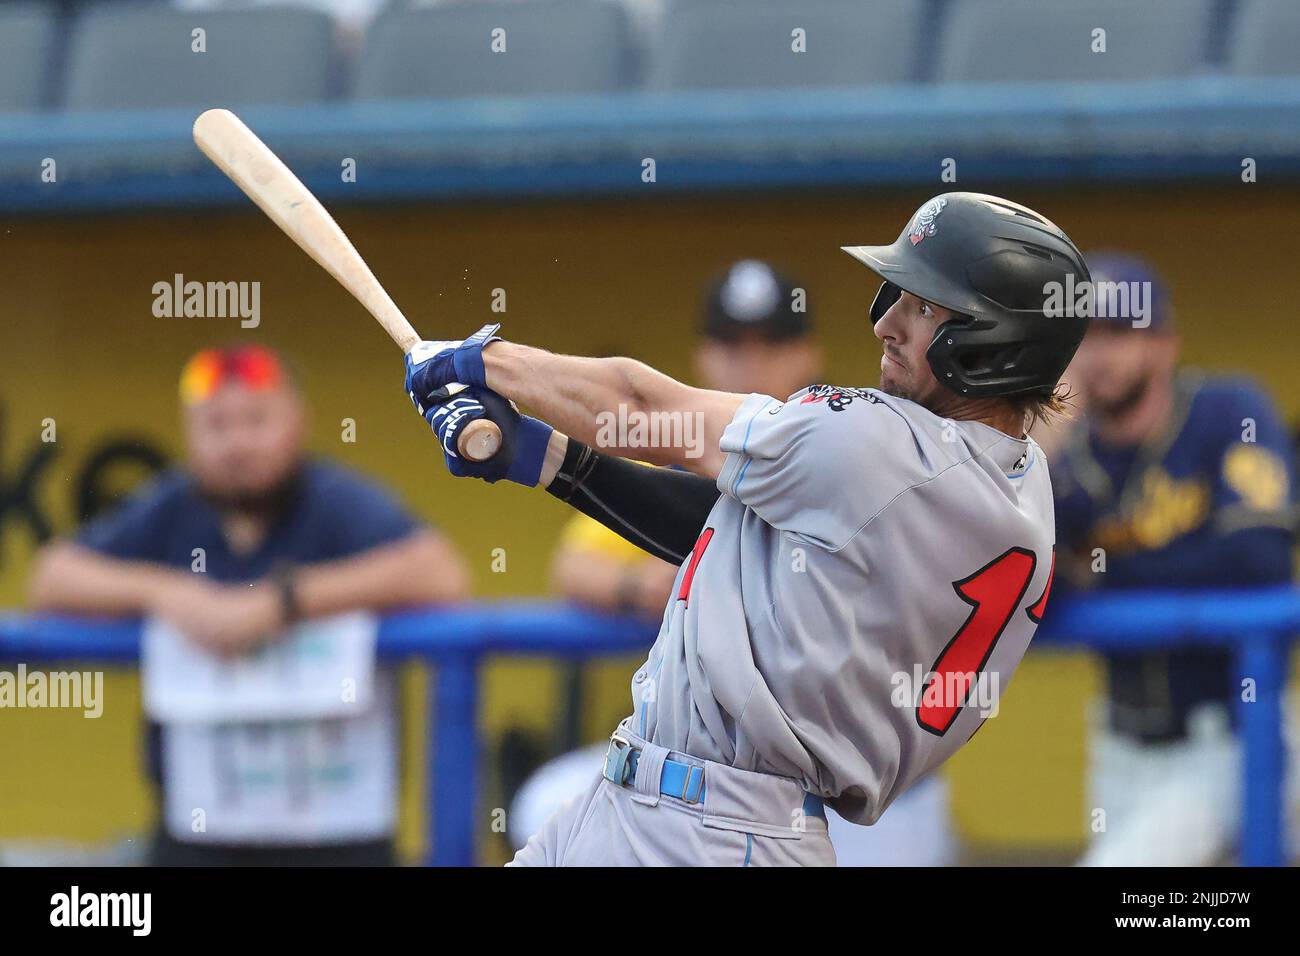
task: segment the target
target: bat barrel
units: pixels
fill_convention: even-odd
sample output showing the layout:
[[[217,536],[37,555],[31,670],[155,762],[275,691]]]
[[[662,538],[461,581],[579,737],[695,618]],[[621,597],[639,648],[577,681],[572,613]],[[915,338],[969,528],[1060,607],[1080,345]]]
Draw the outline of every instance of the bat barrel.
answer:
[[[195,143],[273,222],[350,292],[371,314],[406,354],[421,340],[331,215],[307,188],[250,128],[229,110],[211,109],[201,114],[192,126]],[[500,427],[488,420],[472,423],[460,436],[458,447],[465,458],[479,463],[492,457],[501,445]]]

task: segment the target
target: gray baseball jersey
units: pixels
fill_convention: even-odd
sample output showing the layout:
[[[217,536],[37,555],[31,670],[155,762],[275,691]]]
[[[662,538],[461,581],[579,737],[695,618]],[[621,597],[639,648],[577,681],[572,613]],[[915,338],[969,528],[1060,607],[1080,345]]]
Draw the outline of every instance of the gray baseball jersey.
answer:
[[[942,419],[920,405],[873,390],[815,386],[782,401],[755,393],[744,401],[720,440],[727,457],[717,482],[722,493],[677,581],[653,649],[631,684],[635,710],[625,725],[660,746],[734,767],[796,778],[853,822],[873,823],[897,795],[956,751],[996,708],[996,699],[1028,646],[1050,587],[1055,523],[1046,459],[1032,439],[1019,440],[981,423]]]

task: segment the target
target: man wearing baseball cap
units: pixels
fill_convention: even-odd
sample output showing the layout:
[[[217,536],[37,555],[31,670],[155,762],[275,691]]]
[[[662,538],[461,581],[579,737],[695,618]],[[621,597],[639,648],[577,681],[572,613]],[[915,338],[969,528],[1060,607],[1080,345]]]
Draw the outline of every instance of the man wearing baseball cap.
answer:
[[[1294,519],[1293,451],[1281,419],[1270,397],[1248,377],[1211,375],[1177,366],[1179,339],[1170,298],[1154,268],[1134,255],[1100,252],[1087,255],[1097,300],[1094,321],[1065,378],[1079,390],[1085,414],[1068,433],[1052,464],[1061,588],[1109,590],[1160,588],[1187,590],[1279,584],[1291,581]],[[1090,748],[1089,848],[1081,862],[1091,865],[1210,865],[1233,846],[1239,819],[1240,752],[1235,730],[1237,701],[1242,691],[1233,655],[1227,647],[1189,645],[1156,651],[1111,652],[1106,655],[1107,693]]]
[[[783,398],[816,381],[823,356],[813,337],[814,327],[805,289],[794,284],[766,262],[751,259],[736,262],[709,286],[699,321],[700,337],[693,353],[697,376],[704,388],[733,392],[757,392]],[[609,610],[636,611],[657,619],[661,614],[677,567],[650,555],[586,515],[578,514],[566,525],[551,570],[557,593],[583,604]]]

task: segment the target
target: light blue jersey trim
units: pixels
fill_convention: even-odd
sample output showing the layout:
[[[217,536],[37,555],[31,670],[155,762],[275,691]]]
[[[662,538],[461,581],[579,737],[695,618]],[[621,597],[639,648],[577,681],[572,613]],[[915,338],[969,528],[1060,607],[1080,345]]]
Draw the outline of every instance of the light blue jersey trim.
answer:
[[[747,454],[747,447],[752,428],[752,424],[756,417],[771,405],[776,400],[770,398],[753,413],[747,423],[744,437],[742,441],[740,453],[744,455]],[[736,494],[753,459],[747,459],[732,486],[732,494]]]
[[[742,864],[743,867],[748,867],[750,864],[752,852],[752,834],[746,832],[746,851],[744,860]]]

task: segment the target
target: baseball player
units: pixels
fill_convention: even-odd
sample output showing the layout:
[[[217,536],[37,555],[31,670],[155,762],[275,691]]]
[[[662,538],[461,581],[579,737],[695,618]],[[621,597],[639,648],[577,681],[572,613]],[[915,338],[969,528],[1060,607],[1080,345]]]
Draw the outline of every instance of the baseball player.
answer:
[[[824,818],[827,803],[852,822],[873,823],[902,791],[946,760],[981,726],[1027,647],[1051,590],[1054,531],[1047,463],[1025,429],[1060,406],[1053,393],[1086,328],[1087,318],[1047,306],[1046,291],[1088,282],[1085,260],[1060,228],[1026,207],[991,196],[951,192],[924,203],[892,245],[845,247],[885,279],[870,310],[883,349],[879,389],[812,385],[785,399],[691,388],[631,359],[563,356],[499,339],[492,324],[465,340],[420,343],[407,357],[406,390],[439,438],[451,473],[539,486],[681,566],[654,647],[631,681],[633,711],[617,728],[586,792],[557,812],[514,858],[517,865],[834,865]],[[455,453],[459,430],[482,416],[502,426],[502,450],[487,463],[471,463]],[[624,456],[687,469],[643,467]],[[511,401],[535,410],[539,419],[518,414]]]
[[[735,262],[709,286],[701,311],[693,361],[699,382],[711,390],[783,396],[820,380],[821,350],[816,342],[814,312],[808,302],[810,290],[781,274],[770,263],[749,259]],[[585,514],[575,513],[565,527],[553,565],[558,592],[571,601],[608,610],[636,611],[660,619],[679,566],[654,557]],[[826,821],[839,866],[946,865],[956,860],[957,846],[950,820],[947,781],[937,772],[914,784],[876,825],[867,827],[847,823],[828,806]],[[542,765],[524,782],[509,804],[509,836],[517,851],[563,803],[585,790],[609,740],[599,743],[566,753]],[[569,697],[580,691],[580,683],[570,677]],[[580,665],[574,664],[568,674],[581,674]]]

